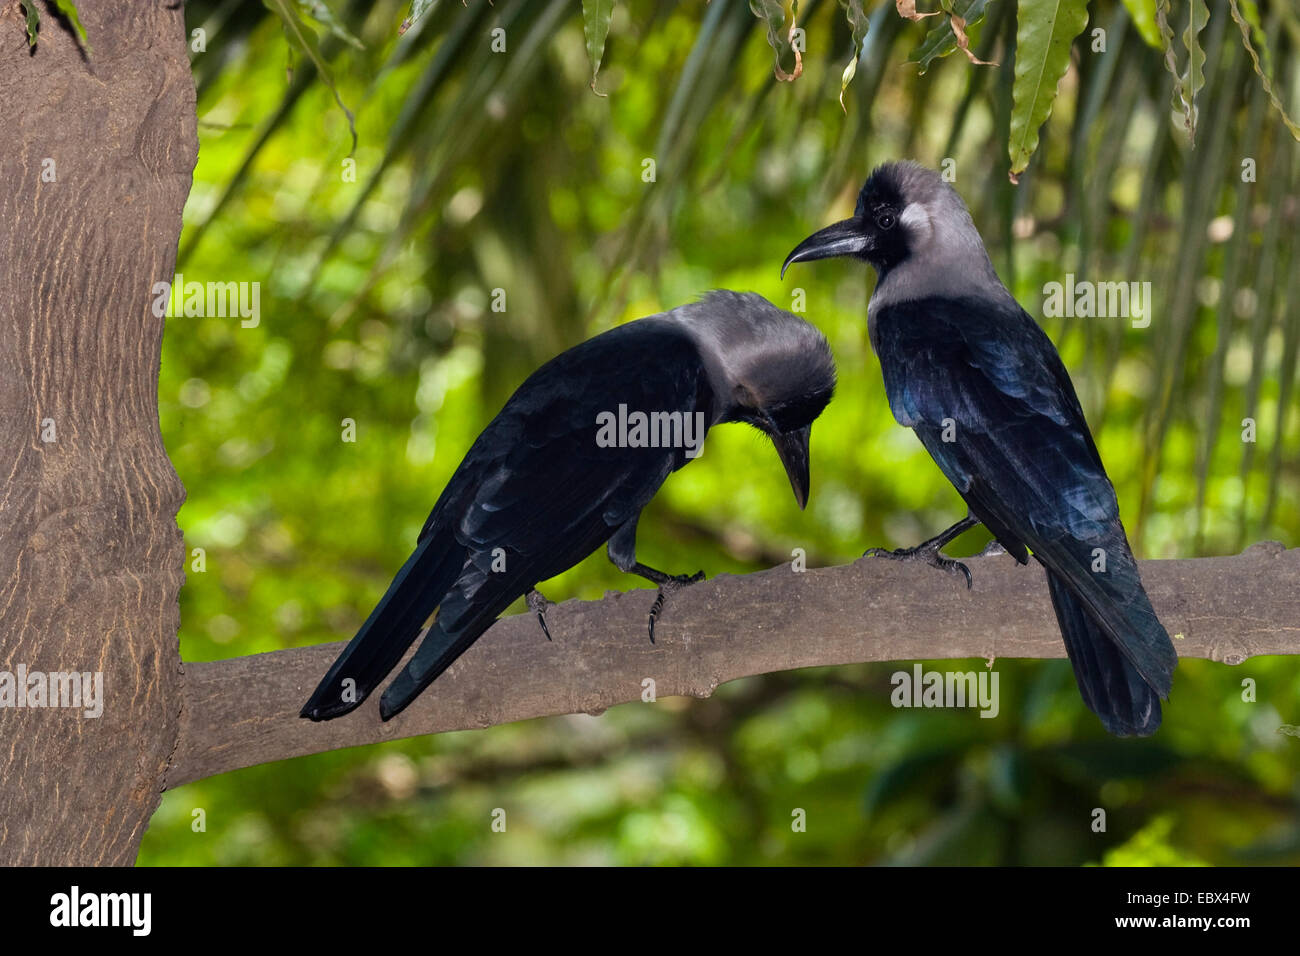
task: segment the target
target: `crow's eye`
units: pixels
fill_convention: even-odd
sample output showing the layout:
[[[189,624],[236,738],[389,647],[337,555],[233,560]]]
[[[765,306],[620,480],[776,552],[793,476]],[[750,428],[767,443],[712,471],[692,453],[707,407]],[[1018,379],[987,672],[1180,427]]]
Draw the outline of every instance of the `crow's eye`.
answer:
[[[895,224],[895,218],[893,214],[888,212],[882,212],[877,215],[876,220],[878,226],[883,230],[890,230]]]

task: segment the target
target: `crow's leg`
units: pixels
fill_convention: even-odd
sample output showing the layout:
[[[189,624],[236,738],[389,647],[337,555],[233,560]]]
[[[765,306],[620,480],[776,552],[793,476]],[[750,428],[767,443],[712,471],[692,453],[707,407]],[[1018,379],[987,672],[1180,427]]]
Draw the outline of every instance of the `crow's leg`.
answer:
[[[534,587],[526,596],[526,601],[528,609],[536,614],[542,629],[548,641],[552,639],[544,616],[547,608],[553,604]]]
[[[965,518],[934,537],[914,547],[894,550],[875,548],[868,549],[863,556],[883,557],[897,560],[920,561],[937,568],[953,573],[960,573],[964,575],[969,590],[973,585],[970,569],[963,563],[942,555],[941,550],[944,546],[966,531],[978,525],[979,521],[968,513]]]
[[[637,562],[629,569],[630,573],[635,573],[657,584],[660,590],[651,608],[648,624],[649,636],[653,644],[655,637],[655,623],[662,611],[667,595],[705,579],[704,571],[700,571],[693,575],[670,575]]]
[[[651,610],[648,623],[649,638],[654,643],[655,623],[662,611],[668,595],[686,586],[704,580],[704,572],[700,571],[693,575],[671,575],[637,562],[635,555],[635,538],[638,513],[618,528],[608,542],[607,551],[611,562],[622,571],[639,575],[658,585],[659,591]]]

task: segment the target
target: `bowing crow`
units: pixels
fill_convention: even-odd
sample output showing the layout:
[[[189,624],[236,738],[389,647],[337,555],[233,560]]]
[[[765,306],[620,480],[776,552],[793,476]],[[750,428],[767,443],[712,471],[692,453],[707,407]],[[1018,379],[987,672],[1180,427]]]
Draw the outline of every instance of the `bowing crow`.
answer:
[[[528,377],[478,437],[437,501],[410,555],[371,614],[302,708],[301,716],[319,721],[341,716],[356,708],[398,663],[435,610],[435,616],[419,648],[381,697],[380,714],[385,721],[402,710],[461,655],[515,599],[524,595],[549,636],[544,614],[547,603],[535,586],[575,565],[604,543],[615,566],[648,579],[661,588],[649,620],[650,639],[666,593],[704,577],[671,575],[639,563],[634,550],[638,516],[670,474],[698,456],[707,429],[719,423],[745,422],[770,437],[802,509],[809,491],[810,427],[831,398],[836,374],[827,340],[812,325],[753,294],[717,291],[694,303],[616,327],[557,356]]]

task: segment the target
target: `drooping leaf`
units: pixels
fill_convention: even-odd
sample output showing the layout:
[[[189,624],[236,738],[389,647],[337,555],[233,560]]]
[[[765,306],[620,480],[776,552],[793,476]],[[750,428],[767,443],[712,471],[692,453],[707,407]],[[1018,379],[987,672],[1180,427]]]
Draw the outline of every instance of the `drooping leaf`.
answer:
[[[916,0],[896,0],[896,8],[900,16],[911,21],[917,21],[932,16],[938,15],[942,11],[922,12],[916,11]]]
[[[1017,12],[1017,32],[1009,147],[1012,182],[1016,182],[1039,145],[1039,128],[1051,114],[1059,83],[1068,69],[1072,42],[1082,32],[1088,21],[1087,0],[1020,0]]]
[[[924,75],[935,59],[949,55],[961,47],[953,22],[954,17],[959,23],[964,38],[969,28],[983,21],[988,0],[954,0],[943,22],[929,30],[919,46],[909,54],[908,61],[918,63],[918,72]],[[970,55],[968,41],[965,50]]]
[[[398,34],[401,35],[406,33],[438,0],[412,0],[411,10],[407,17],[403,20],[399,27]]]
[[[1174,110],[1186,110],[1191,108],[1184,95],[1182,76],[1178,68],[1176,55],[1173,48],[1174,34],[1169,22],[1170,0],[1156,0],[1155,17],[1163,51],[1165,64],[1174,81]]]
[[[322,0],[297,0],[298,6],[301,12],[324,27],[337,38],[359,50],[364,49],[364,45],[346,27],[335,15],[329,6]]]
[[[290,0],[262,0],[269,10],[278,16],[291,45],[297,47],[307,56],[331,91],[338,106],[346,116],[352,138],[352,153],[356,150],[357,138],[354,115],[344,103],[331,74],[327,63],[321,54],[314,34],[298,15],[297,8]]]
[[[597,95],[606,96],[596,89],[596,81],[602,59],[613,10],[613,0],[582,0],[584,32],[586,47],[591,67],[591,88]]]
[[[1193,145],[1195,141],[1197,117],[1197,96],[1205,87],[1204,67],[1206,56],[1199,37],[1208,22],[1209,12],[1204,0],[1191,0],[1188,24],[1182,35],[1182,41],[1188,52],[1188,66],[1182,77],[1182,93],[1175,100],[1175,109],[1181,104],[1184,112],[1184,123]]]
[[[55,7],[71,24],[80,43],[88,53],[90,49],[85,30],[79,18],[79,14],[74,0],[54,0]]]
[[[74,0],[53,0],[54,6],[68,21],[73,28],[76,37],[83,50],[88,54],[90,49],[85,30],[79,18],[79,13]],[[39,26],[40,22],[37,0],[21,0],[21,5],[25,13],[26,29],[30,48],[34,48],[37,44]]]
[[[774,52],[774,74],[777,80],[790,83],[802,74],[802,54],[793,44],[798,8],[797,0],[792,4],[789,28],[785,27],[786,14],[784,0],[749,0],[749,5],[752,13],[766,24],[768,42]],[[786,72],[782,64],[792,56],[795,64],[790,72]]]
[[[1123,4],[1127,11],[1131,21],[1145,43],[1156,49],[1161,49],[1161,34],[1156,22],[1156,10],[1153,0],[1123,0]]]
[[[1272,57],[1254,0],[1229,0],[1230,11],[1241,32],[1244,46],[1252,61],[1255,72],[1260,77],[1263,88],[1272,106],[1295,139],[1300,142],[1300,127],[1290,117],[1277,93],[1273,82]]]
[[[962,50],[973,65],[998,65],[989,61],[980,60],[970,49],[970,39],[966,31],[966,22],[958,14],[952,14],[949,19],[950,24],[958,48]]]
[[[22,0],[22,4],[26,17],[26,27],[29,43],[29,47],[35,47],[37,42],[37,33],[39,25],[39,14],[36,8],[36,0]]]
[[[1255,0],[1229,0],[1229,5],[1235,22],[1243,29],[1242,18],[1249,26],[1249,37],[1246,45],[1248,50],[1253,46],[1249,41],[1253,39],[1253,44],[1257,49],[1260,62],[1265,72],[1270,76],[1274,76],[1272,54]]]
[[[843,71],[839,99],[841,107],[847,112],[843,100],[844,92],[856,74],[858,60],[861,55],[862,45],[869,28],[869,15],[864,11],[862,0],[840,0],[850,27],[853,45],[853,55]],[[898,0],[900,13],[905,0]],[[914,11],[914,0],[912,6]]]

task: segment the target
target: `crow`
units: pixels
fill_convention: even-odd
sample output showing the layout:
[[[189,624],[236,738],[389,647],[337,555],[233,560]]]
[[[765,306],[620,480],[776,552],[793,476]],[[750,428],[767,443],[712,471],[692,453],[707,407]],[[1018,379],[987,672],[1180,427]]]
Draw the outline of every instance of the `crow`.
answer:
[[[866,553],[919,560],[970,576],[967,567],[940,554],[942,547],[966,530],[983,523],[1000,546],[1025,565],[1031,553],[1045,567],[1051,599],[1083,700],[1111,734],[1146,736],[1156,731],[1162,719],[1160,700],[1168,698],[1178,656],[1150,603],[1119,516],[1118,503],[1069,376],[1052,342],[1000,281],[962,199],[937,173],[913,162],[895,162],[877,167],[860,191],[854,216],[807,237],[787,257],[781,275],[791,263],[836,256],[854,256],[874,266],[878,280],[868,308],[869,337],[880,362],[891,412],[900,424],[910,427],[968,505],[968,517],[916,548]]]
[[[649,621],[650,639],[666,594],[704,577],[671,575],[639,563],[634,550],[638,516],[670,474],[698,455],[709,426],[743,421],[769,436],[785,468],[800,509],[807,504],[810,428],[832,397],[836,370],[827,340],[814,326],[755,295],[716,290],[697,302],[621,325],[560,354],[529,376],[477,438],[438,499],[410,555],[373,611],[303,707],[300,715],[319,722],[353,711],[397,664],[436,610],[420,647],[382,695],[379,714],[386,721],[406,707],[477,639],[512,602],[523,595],[550,639],[544,613],[548,603],[535,586],[571,568],[604,543],[615,566],[648,579],[660,587]]]

